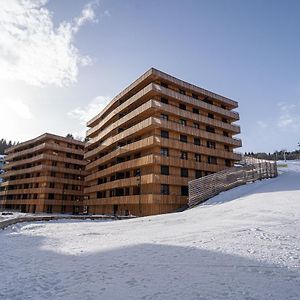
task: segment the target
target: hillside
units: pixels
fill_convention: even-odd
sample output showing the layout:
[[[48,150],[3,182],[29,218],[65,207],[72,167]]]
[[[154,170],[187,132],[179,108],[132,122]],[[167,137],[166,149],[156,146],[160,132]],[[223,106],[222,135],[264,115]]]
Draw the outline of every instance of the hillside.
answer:
[[[300,265],[299,261],[300,243],[300,162],[289,162],[288,168],[283,168],[279,177],[240,187],[217,196],[197,208],[180,213],[120,221],[105,222],[85,221],[64,221],[44,223],[19,224],[0,232],[0,268],[5,271],[0,282],[0,298],[7,299],[180,299],[300,299]]]

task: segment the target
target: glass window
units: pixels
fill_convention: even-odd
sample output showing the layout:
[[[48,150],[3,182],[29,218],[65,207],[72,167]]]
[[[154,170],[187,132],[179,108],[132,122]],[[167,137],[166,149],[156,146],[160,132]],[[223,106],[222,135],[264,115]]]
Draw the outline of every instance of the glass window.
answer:
[[[180,141],[186,143],[187,143],[187,136],[185,135],[180,135]]]
[[[208,163],[211,164],[217,164],[217,158],[216,157],[208,156]]]
[[[186,110],[186,105],[181,103],[180,102],[179,107],[180,109],[185,110]]]
[[[201,155],[197,153],[195,155],[195,159],[197,162],[201,162]]]
[[[169,156],[169,149],[167,148],[161,148],[160,153],[162,156]]]
[[[164,175],[169,175],[169,166],[163,165],[161,165],[161,174]]]
[[[179,123],[184,126],[186,126],[186,120],[184,119],[180,119]]]
[[[193,113],[198,114],[199,114],[199,109],[195,108],[193,108]]]
[[[211,141],[207,141],[207,147],[209,148],[216,149],[216,145],[215,142]]]
[[[206,131],[208,132],[215,133],[215,128],[209,125],[206,126]]]
[[[181,186],[181,196],[188,196],[188,186]]]
[[[188,177],[188,169],[186,168],[181,168],[181,177]]]
[[[165,104],[168,104],[168,99],[164,98],[161,98],[161,102]]]
[[[200,138],[194,138],[194,143],[195,145],[199,145],[200,147]]]
[[[161,119],[168,120],[168,115],[164,114],[161,114]]]
[[[201,178],[202,176],[202,171],[200,170],[195,170],[195,178],[198,179],[196,178]]]
[[[169,195],[169,185],[167,184],[161,184],[161,194],[164,195]]]
[[[184,151],[181,151],[181,159],[187,160],[188,158],[188,153]]]
[[[161,130],[161,137],[165,138],[169,138],[169,132],[164,130]]]

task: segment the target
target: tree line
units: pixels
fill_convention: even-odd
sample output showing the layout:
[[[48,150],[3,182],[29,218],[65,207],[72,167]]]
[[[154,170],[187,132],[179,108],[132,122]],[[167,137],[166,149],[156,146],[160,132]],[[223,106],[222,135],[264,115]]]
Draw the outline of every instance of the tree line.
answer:
[[[249,156],[260,159],[275,160],[284,160],[285,157],[287,161],[288,160],[291,160],[300,159],[300,150],[289,151],[283,150],[279,150],[281,151],[276,151],[272,153],[260,152],[255,153],[253,152],[244,152],[245,156]]]
[[[4,153],[5,149],[6,149],[17,144],[18,144],[18,142],[8,141],[7,140],[2,138],[0,141],[0,155],[4,155]]]

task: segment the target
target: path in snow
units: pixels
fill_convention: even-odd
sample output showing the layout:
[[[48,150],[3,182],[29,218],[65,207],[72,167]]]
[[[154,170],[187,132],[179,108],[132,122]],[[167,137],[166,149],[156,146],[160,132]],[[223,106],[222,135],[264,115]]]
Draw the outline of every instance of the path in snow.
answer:
[[[300,299],[300,273],[299,269],[300,235],[300,163],[296,162],[288,166],[278,178],[263,181],[240,187],[218,195],[201,206],[181,213],[112,222],[73,221],[39,222],[28,224],[18,224],[0,233],[0,268],[2,276],[0,282],[0,299],[159,299]]]

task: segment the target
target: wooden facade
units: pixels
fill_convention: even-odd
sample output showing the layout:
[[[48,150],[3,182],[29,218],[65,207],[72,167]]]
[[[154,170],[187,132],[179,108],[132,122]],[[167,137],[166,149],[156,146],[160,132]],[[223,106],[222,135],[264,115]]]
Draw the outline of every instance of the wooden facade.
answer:
[[[241,156],[232,150],[241,146],[241,140],[233,136],[240,133],[240,127],[233,123],[239,120],[239,114],[235,110],[238,106],[237,102],[198,87],[173,77],[158,70],[152,68],[144,74],[118,95],[97,115],[87,123],[88,128],[87,135],[88,141],[85,146],[85,157],[87,161],[85,183],[85,203],[90,214],[132,214],[140,216],[172,212],[188,203],[188,181],[214,173],[233,166],[234,162],[240,160]]]
[[[3,181],[0,186],[0,207],[7,209],[19,210],[23,212],[72,213],[76,214],[82,212],[83,204],[83,194],[85,160],[83,160],[84,150],[84,143],[76,140],[46,133],[36,138],[12,147],[6,150],[5,164],[3,168],[5,173],[1,175]]]

